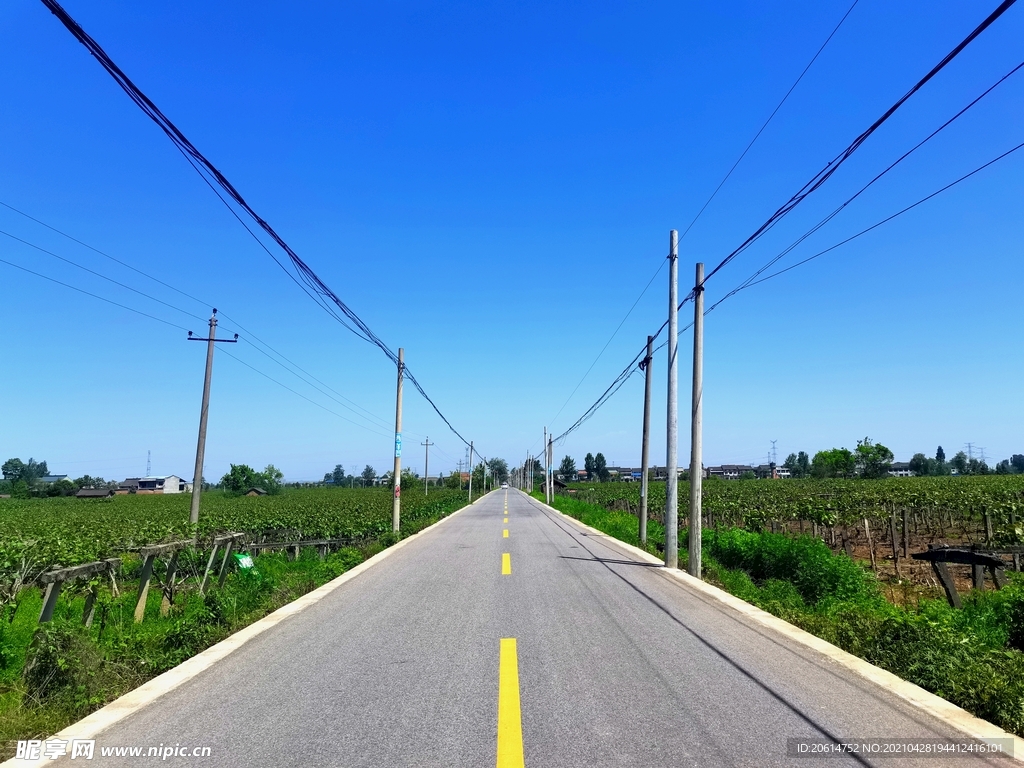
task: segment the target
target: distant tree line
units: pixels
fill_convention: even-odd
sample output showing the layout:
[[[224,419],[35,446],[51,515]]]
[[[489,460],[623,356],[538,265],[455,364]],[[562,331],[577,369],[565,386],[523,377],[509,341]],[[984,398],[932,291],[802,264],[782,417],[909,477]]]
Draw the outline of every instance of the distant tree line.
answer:
[[[82,488],[117,488],[117,481],[108,481],[101,477],[93,477],[87,474],[73,480],[65,478],[51,483],[41,480],[50,475],[46,460],[37,462],[32,458],[25,462],[18,458],[12,458],[4,462],[0,470],[3,478],[0,482],[0,494],[10,495],[15,498],[71,496]]]

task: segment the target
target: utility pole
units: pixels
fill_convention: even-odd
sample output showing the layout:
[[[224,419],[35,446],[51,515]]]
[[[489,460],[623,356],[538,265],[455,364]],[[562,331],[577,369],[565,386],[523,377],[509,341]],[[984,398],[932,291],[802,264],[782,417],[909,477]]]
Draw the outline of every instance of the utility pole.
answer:
[[[547,472],[549,492],[549,499],[548,504],[553,505],[554,494],[553,447],[553,437],[548,434],[547,457],[548,472]]]
[[[544,465],[545,483],[545,503],[550,505],[549,492],[550,484],[548,478],[548,466],[549,462],[547,458],[548,456],[548,439],[546,425],[543,429],[543,440],[542,444],[545,457]]]
[[[642,442],[641,469],[642,473],[640,499],[639,522],[639,536],[642,546],[647,544],[648,487],[649,455],[652,378],[651,366],[653,357],[653,336],[648,336],[647,341],[646,357],[641,364],[645,372],[645,387]]]
[[[188,340],[203,341],[208,342],[207,354],[198,439],[190,511],[190,523],[192,527],[193,535],[197,535],[197,528],[199,517],[200,496],[202,487],[203,472],[209,403],[215,342],[236,343],[239,335],[235,334],[234,339],[216,339],[217,311],[214,307],[209,323],[209,336],[205,339],[194,337],[192,332],[188,331]]]
[[[677,387],[678,349],[678,305],[677,301],[678,279],[678,233],[673,229],[670,234],[669,276],[668,378],[667,395],[666,500],[664,521],[665,537],[665,567],[678,568],[678,473],[677,468],[678,418]]]
[[[398,533],[400,529],[401,462],[402,442],[402,400],[404,365],[404,349],[400,347],[398,352],[397,379],[395,437],[395,453],[393,473],[393,486],[394,490],[393,501],[393,532]]]
[[[703,376],[703,349],[704,263],[697,263],[694,296],[694,322],[693,373],[691,427],[690,504],[689,538],[688,555],[688,573],[696,578],[701,579],[702,527],[702,482],[703,476],[702,453],[702,398]]]
[[[421,445],[425,446],[425,466],[424,479],[425,495],[429,494],[428,493],[429,461],[429,447],[434,444],[429,441],[429,437],[427,437],[425,441]]]
[[[469,474],[468,501],[472,503],[472,492],[473,458],[474,450],[473,445],[473,441],[470,442],[469,461]]]

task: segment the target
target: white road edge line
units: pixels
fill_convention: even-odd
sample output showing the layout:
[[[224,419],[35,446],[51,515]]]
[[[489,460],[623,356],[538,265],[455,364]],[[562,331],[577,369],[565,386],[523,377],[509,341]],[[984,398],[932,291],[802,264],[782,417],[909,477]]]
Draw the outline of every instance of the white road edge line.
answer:
[[[110,727],[193,678],[241,647],[247,642],[291,616],[318,602],[337,589],[416,539],[487,498],[487,493],[476,500],[416,533],[394,544],[331,581],[282,607],[233,634],[173,668],[163,673],[50,737],[69,741],[73,739],[93,739]],[[0,768],[28,768],[53,764],[52,760],[44,758],[34,761],[11,758],[0,764]]]
[[[895,694],[912,705],[956,729],[978,740],[1013,739],[1014,760],[1024,763],[1024,740],[924,689],[854,655],[714,586],[693,577],[681,570],[664,568],[664,573],[686,586],[726,605],[756,623],[772,629],[790,639],[820,653],[861,677]],[[613,544],[646,562],[663,565],[663,560],[639,548],[614,538],[530,497],[534,501],[582,529]]]

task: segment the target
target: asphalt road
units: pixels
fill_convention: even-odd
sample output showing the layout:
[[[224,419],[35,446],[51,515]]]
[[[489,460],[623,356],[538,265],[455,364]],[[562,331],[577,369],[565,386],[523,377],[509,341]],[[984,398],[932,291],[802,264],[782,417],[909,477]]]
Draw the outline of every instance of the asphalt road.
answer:
[[[546,768],[613,766],[768,766],[821,764],[823,759],[787,755],[787,738],[965,740],[959,733],[878,686],[858,678],[829,659],[765,627],[751,626],[738,614],[513,490],[494,492],[307,608],[258,636],[209,669],[98,735],[92,765],[134,765],[161,762],[154,758],[102,758],[100,747],[176,745],[210,747],[208,757],[170,756],[167,765],[236,766],[484,766]],[[839,757],[825,763],[895,766],[1011,764],[1008,759]]]

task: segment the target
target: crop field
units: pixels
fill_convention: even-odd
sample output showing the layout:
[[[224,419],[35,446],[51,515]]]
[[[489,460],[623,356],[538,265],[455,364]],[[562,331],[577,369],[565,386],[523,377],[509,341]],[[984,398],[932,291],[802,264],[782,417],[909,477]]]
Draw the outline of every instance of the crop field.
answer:
[[[1024,476],[999,476],[895,478],[875,481],[855,480],[826,480],[728,481],[713,479],[703,481],[702,505],[707,525],[764,530],[773,523],[784,524],[801,521],[822,526],[854,526],[864,519],[888,521],[893,514],[908,513],[910,523],[920,530],[967,538],[984,534],[987,512],[995,535],[1005,541],[1018,541],[1024,533],[1018,526],[1018,517],[1024,510]],[[635,512],[639,506],[640,483],[573,484],[569,490],[589,501],[608,507],[618,506]],[[660,516],[665,504],[665,483],[650,483],[649,513]],[[690,483],[681,480],[679,492],[681,519],[686,518]]]
[[[27,558],[42,567],[70,566],[114,556],[147,545],[189,536],[189,494],[168,495],[127,495],[95,500],[82,500],[71,497],[27,500],[0,499],[0,572],[9,561]],[[364,489],[287,489],[279,495],[259,497],[233,497],[216,491],[202,495],[199,534],[204,540],[217,533],[240,532],[266,537],[369,539],[391,531],[392,494],[389,488]],[[402,496],[402,526],[444,514],[467,495],[462,490],[432,489],[430,495],[410,489]]]

